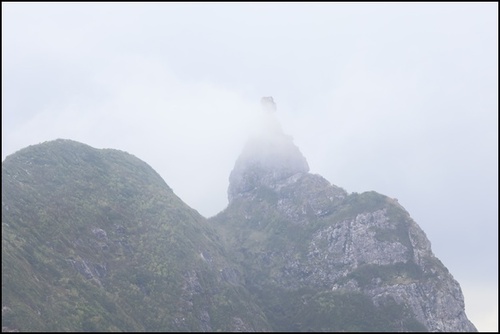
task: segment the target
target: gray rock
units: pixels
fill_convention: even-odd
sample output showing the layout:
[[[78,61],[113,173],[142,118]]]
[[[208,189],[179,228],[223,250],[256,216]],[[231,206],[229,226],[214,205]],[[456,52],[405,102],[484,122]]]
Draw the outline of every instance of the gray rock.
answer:
[[[414,319],[431,331],[477,331],[465,314],[463,294],[458,283],[432,252],[430,243],[425,234],[396,200],[373,192],[349,195],[341,188],[331,184],[321,176],[309,173],[309,166],[290,136],[285,135],[272,114],[267,113],[261,134],[249,140],[230,175],[230,184],[228,189],[229,207],[215,220],[223,221],[229,217],[247,232],[231,226],[224,233],[236,233],[234,248],[243,250],[240,257],[253,263],[251,275],[257,275],[276,288],[289,290],[312,289],[317,292],[328,291],[363,294],[371,299],[374,305],[378,307],[395,303],[402,309],[409,310],[408,319]],[[281,231],[278,237],[262,234],[263,227],[269,231]],[[299,234],[302,238],[290,237]],[[255,235],[254,239],[245,236]]]

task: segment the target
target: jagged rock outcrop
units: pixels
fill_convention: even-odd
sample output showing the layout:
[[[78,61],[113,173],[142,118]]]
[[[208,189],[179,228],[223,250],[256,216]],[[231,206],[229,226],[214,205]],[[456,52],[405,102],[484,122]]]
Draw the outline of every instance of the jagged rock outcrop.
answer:
[[[259,297],[258,301],[268,317],[274,330],[311,331],[375,330],[404,331],[476,331],[476,327],[466,318],[463,296],[458,283],[432,252],[430,243],[425,234],[397,201],[374,192],[348,194],[345,190],[331,184],[319,175],[310,174],[307,162],[290,137],[284,134],[272,114],[266,113],[260,136],[249,140],[231,173],[228,193],[230,202],[225,210],[210,220],[233,250],[233,258],[241,262],[249,290]],[[371,319],[365,323],[356,318],[356,314]]]

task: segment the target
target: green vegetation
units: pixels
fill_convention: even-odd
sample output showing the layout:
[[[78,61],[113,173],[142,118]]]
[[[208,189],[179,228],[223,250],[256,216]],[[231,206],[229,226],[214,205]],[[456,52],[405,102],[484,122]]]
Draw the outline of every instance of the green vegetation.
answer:
[[[201,216],[182,202],[171,190],[156,172],[143,162],[127,153],[113,150],[98,150],[72,141],[58,140],[24,149],[5,159],[2,165],[2,284],[3,327],[27,331],[185,331],[211,330],[206,324],[214,329],[231,330],[232,317],[240,317],[249,327],[257,329],[267,328],[266,321],[256,306],[249,301],[246,290],[234,282],[228,283],[221,278],[221,269],[234,267],[226,259],[225,248],[215,241],[216,235]],[[201,258],[201,252],[210,256],[210,262]],[[209,320],[204,322],[203,314],[208,314]]]
[[[315,289],[303,288],[296,290],[285,289],[274,286],[265,286],[256,291],[260,299],[264,309],[275,331],[285,331],[290,332],[303,331],[307,332],[342,331],[368,331],[372,332],[409,330],[414,331],[426,331],[425,327],[413,318],[407,308],[397,304],[392,300],[379,307],[375,306],[370,298],[360,293],[346,292],[323,291],[319,292]]]
[[[277,191],[260,184],[249,197],[235,198],[227,209],[208,220],[182,202],[152,168],[132,155],[115,150],[99,150],[69,140],[58,140],[26,148],[6,158],[2,165],[2,325],[5,330],[34,331],[406,331],[426,331],[425,327],[417,321],[408,307],[389,298],[377,305],[365,294],[340,288],[333,291],[330,283],[310,281],[311,269],[303,265],[308,261],[312,236],[319,231],[362,214],[384,209],[394,229],[369,227],[378,241],[400,243],[412,249],[408,233],[411,221],[407,212],[387,197],[374,192],[344,196],[345,192],[338,188],[339,197],[334,200],[327,181],[319,177],[304,177],[293,186]],[[410,261],[388,265],[361,264],[336,283],[356,282],[361,291],[375,284],[405,284],[428,278],[419,266]],[[423,259],[425,265],[447,270],[436,258]]]

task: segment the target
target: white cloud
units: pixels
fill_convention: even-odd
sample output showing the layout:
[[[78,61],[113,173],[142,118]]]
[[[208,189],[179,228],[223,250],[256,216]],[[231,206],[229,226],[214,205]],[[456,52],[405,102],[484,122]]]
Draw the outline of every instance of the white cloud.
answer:
[[[292,135],[312,170],[349,191],[375,190],[399,200],[430,238],[435,253],[459,280],[498,282],[498,35],[498,4],[363,4],[235,4],[64,4],[2,3],[2,157],[28,145],[61,137],[81,141],[95,147],[117,148],[132,153],[152,166],[184,201],[208,217],[224,208],[229,174],[250,130],[262,96],[273,96],[278,106],[277,116],[285,133]],[[464,288],[466,300],[484,295],[471,284]],[[477,321],[490,322],[486,316]]]

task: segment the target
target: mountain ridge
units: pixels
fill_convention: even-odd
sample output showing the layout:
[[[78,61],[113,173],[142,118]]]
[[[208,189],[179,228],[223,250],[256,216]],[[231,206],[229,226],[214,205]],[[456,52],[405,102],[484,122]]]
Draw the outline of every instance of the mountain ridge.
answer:
[[[2,327],[6,330],[195,331],[357,331],[476,331],[466,316],[460,286],[432,252],[425,234],[397,201],[374,192],[348,194],[319,175],[310,173],[306,159],[274,119],[275,105],[265,117],[263,132],[248,141],[231,174],[227,208],[208,220],[184,203],[149,165],[126,152],[110,149],[99,150],[71,140],[57,140],[27,147],[7,157],[2,164]]]

